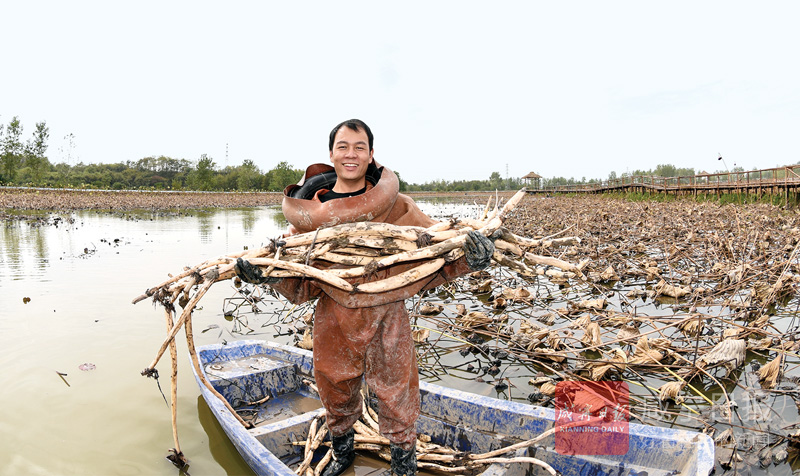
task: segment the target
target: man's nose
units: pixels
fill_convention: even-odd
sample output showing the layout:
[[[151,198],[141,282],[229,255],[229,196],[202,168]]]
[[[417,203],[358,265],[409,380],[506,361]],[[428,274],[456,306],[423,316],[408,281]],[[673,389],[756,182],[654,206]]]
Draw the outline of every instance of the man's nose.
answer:
[[[357,156],[355,148],[348,148],[346,151],[346,156],[349,157],[353,157]]]

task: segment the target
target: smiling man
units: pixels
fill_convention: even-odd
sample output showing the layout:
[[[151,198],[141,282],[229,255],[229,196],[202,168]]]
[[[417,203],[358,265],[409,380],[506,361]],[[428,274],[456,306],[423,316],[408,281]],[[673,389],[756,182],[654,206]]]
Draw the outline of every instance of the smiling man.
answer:
[[[463,257],[446,264],[436,274],[398,289],[375,294],[350,293],[313,279],[299,278],[274,279],[264,277],[260,269],[241,259],[236,264],[237,275],[245,281],[256,284],[267,283],[293,303],[298,304],[318,297],[314,316],[313,339],[314,376],[326,414],[334,458],[322,476],[337,476],[345,472],[355,459],[353,426],[362,414],[361,386],[364,380],[377,398],[380,431],[391,443],[391,472],[399,476],[415,475],[417,467],[415,450],[416,436],[415,423],[421,409],[416,354],[405,299],[488,265],[494,250],[493,241],[474,231],[467,235]],[[300,184],[288,186],[284,192],[283,210],[291,233],[303,233],[338,224],[361,221],[382,222],[405,226],[428,227],[436,223],[421,211],[411,198],[399,193],[399,181],[396,174],[375,162],[372,132],[363,121],[353,119],[339,124],[330,132],[329,143],[330,160],[334,165],[316,164],[309,166]],[[418,263],[404,263],[377,270],[368,276],[348,279],[352,284],[381,280],[415,267]],[[321,268],[336,267],[332,263],[316,260],[308,264]]]

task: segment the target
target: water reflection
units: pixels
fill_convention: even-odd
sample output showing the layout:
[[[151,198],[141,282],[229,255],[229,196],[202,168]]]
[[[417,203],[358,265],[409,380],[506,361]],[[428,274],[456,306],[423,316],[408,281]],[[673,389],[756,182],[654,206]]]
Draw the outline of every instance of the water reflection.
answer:
[[[8,222],[3,228],[3,241],[0,250],[0,286],[4,280],[19,280],[34,271],[34,275],[42,275],[48,266],[47,237],[48,227],[33,226],[26,223],[16,222]]]
[[[256,209],[218,210],[205,210],[197,212],[164,212],[142,211],[119,214],[101,214],[91,211],[80,211],[70,215],[30,220],[11,220],[4,222],[0,234],[0,287],[7,281],[32,279],[48,282],[47,272],[56,260],[71,264],[75,258],[85,259],[108,248],[117,248],[131,242],[132,238],[143,232],[142,243],[165,240],[164,245],[185,244],[196,241],[201,245],[212,245],[219,248],[217,254],[240,249],[244,246],[259,246],[269,237],[279,235],[286,227],[285,221],[275,208],[264,207]]]
[[[214,218],[214,214],[208,212],[202,211],[197,214],[198,224],[198,229],[200,237],[202,243],[210,243],[213,231],[213,224],[212,219]]]
[[[208,438],[208,449],[216,462],[226,469],[228,474],[252,474],[252,471],[231,442],[202,396],[197,397],[197,415],[201,425]]]
[[[243,231],[247,234],[252,233],[258,217],[256,209],[244,209],[241,213],[241,218]]]

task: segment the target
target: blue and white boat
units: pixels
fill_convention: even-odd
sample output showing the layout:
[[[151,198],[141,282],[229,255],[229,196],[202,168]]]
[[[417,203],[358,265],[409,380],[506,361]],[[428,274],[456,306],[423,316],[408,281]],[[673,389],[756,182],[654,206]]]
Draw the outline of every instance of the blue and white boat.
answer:
[[[198,354],[204,375],[216,390],[245,418],[257,416],[258,424],[248,430],[232,415],[225,405],[197,379],[205,400],[233,444],[256,474],[290,476],[295,474],[292,468],[302,460],[304,448],[291,443],[305,440],[313,418],[325,414],[316,394],[304,381],[312,378],[312,352],[266,341],[244,340],[198,347]],[[470,453],[483,453],[532,439],[555,426],[556,412],[552,409],[481,396],[421,381],[421,414],[417,424],[418,433],[430,436],[434,443]],[[532,457],[546,462],[564,476],[606,475],[627,476],[707,475],[714,469],[714,442],[708,435],[691,431],[663,428],[630,423],[627,428],[628,451],[620,455],[568,455],[558,453],[553,435],[531,447],[522,448],[506,456]],[[521,476],[547,474],[541,467],[523,462],[515,463],[491,464],[477,474],[483,476]]]

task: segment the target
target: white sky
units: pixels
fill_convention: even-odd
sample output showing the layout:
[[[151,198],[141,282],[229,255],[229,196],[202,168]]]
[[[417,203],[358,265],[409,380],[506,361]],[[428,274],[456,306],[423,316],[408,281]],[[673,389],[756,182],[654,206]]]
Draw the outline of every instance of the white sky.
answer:
[[[327,135],[336,123],[356,116],[368,122],[375,134],[375,157],[410,181],[487,179],[493,171],[516,178],[533,170],[545,177],[606,178],[611,170],[620,173],[668,164],[708,171],[725,170],[716,154],[722,153],[727,167],[762,168],[800,162],[800,2],[676,1],[469,2],[465,1],[341,2],[215,2],[5,1],[0,9],[0,123],[19,115],[27,140],[38,121],[46,121],[51,130],[50,161],[63,161],[64,135],[75,134],[75,154],[83,163],[122,162],[156,154],[196,161],[205,152],[220,166],[232,165],[251,159],[265,172],[283,160],[298,168],[328,160]]]

